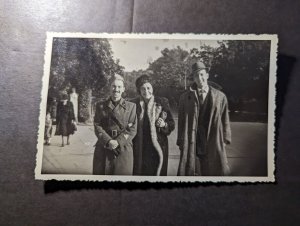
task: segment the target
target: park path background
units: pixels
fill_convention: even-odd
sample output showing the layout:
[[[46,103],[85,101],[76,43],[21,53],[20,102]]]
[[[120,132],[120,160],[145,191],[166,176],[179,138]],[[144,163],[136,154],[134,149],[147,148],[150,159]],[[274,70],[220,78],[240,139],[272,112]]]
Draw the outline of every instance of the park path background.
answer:
[[[232,176],[267,176],[267,124],[263,123],[235,122],[231,122],[232,134],[232,144],[227,146],[228,161],[232,172],[231,173]],[[91,125],[78,124],[78,131],[70,137],[71,144],[61,147],[61,136],[53,136],[51,142],[51,146],[44,146],[42,166],[42,173],[53,174],[92,174],[92,167],[94,148],[97,139],[94,133],[94,127]],[[177,130],[177,126],[175,129],[169,137],[169,156],[168,175],[176,175],[179,161],[179,150],[176,144]],[[175,124],[179,120],[175,117]]]

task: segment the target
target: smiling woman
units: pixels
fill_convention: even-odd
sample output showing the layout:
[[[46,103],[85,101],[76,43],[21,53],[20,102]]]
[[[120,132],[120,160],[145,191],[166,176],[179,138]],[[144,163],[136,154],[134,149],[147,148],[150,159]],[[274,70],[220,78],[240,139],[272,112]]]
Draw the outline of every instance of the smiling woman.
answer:
[[[151,82],[151,78],[146,74],[139,77],[136,81],[136,87],[140,96],[132,101],[137,105],[137,112],[138,124],[137,135],[134,139],[134,175],[159,176],[167,176],[168,165],[169,147],[167,136],[171,134],[175,127],[175,123],[170,109],[168,101],[166,98],[154,97],[153,92],[153,88]]]

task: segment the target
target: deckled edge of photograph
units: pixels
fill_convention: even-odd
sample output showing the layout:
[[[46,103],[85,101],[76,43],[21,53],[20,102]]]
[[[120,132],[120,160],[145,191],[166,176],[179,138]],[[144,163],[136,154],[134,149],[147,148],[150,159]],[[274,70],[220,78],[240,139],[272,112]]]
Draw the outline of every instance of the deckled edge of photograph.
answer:
[[[276,104],[275,100],[276,94],[276,83],[278,40],[278,34],[198,34],[190,33],[186,34],[150,33],[115,33],[111,34],[107,33],[80,33],[58,32],[47,32],[44,60],[44,70],[42,80],[42,84],[39,120],[36,161],[35,174],[35,179],[40,180],[57,180],[61,181],[65,180],[72,181],[98,181],[102,182],[106,181],[111,182],[187,182],[232,183],[262,183],[260,182],[270,183],[275,182],[275,114]],[[269,83],[268,110],[267,153],[267,163],[268,171],[267,176],[181,176],[130,176],[108,175],[86,175],[64,174],[41,174],[42,165],[43,151],[45,120],[47,99],[52,51],[52,42],[54,37],[75,38],[126,38],[137,39],[141,38],[154,39],[180,39],[227,40],[271,40],[270,54]]]

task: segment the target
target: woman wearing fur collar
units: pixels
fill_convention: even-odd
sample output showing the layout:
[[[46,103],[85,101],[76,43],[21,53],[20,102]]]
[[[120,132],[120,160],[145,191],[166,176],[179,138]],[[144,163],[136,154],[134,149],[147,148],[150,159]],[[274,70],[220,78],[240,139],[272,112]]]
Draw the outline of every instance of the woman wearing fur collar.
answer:
[[[168,160],[168,140],[167,136],[174,130],[175,124],[170,109],[168,101],[166,98],[155,97],[153,94],[153,87],[151,83],[151,78],[147,75],[141,75],[136,81],[136,87],[140,96],[132,101],[137,105],[137,111],[138,125],[137,134],[133,141],[134,143],[134,175],[148,175],[167,176]]]

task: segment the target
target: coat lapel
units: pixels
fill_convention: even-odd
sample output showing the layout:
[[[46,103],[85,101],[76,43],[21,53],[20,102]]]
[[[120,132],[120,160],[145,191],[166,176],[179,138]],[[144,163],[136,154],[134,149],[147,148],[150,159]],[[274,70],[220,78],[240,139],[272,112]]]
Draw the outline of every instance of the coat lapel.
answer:
[[[140,122],[141,120],[142,122],[145,114],[145,102],[141,99],[143,98],[138,98],[137,101],[137,103],[136,103],[138,107],[137,112]]]
[[[193,97],[197,105],[197,108],[199,108],[199,101],[197,93],[197,85],[194,83],[190,88],[191,94]]]
[[[115,107],[112,102],[111,99],[108,99],[107,102],[107,107],[113,111]]]
[[[121,129],[124,127],[120,125],[123,124],[124,120],[123,115],[125,113],[126,107],[126,103],[124,99],[122,97],[120,101],[116,106],[115,106],[111,100],[112,99],[108,99],[107,102],[107,106],[109,110],[109,115],[110,113],[112,118],[113,117],[121,123],[122,124],[118,125]]]
[[[126,104],[125,99],[122,98],[119,103],[118,106],[124,109],[125,111],[126,109]]]
[[[115,113],[116,112],[120,111],[120,108],[122,108],[126,110],[126,103],[124,99],[122,97],[120,101],[116,106],[115,106],[110,98],[109,100],[108,98],[107,102],[107,106],[110,110],[111,108],[111,111]]]
[[[150,128],[151,140],[154,147],[159,157],[159,163],[157,167],[156,175],[159,176],[162,168],[163,158],[163,153],[160,145],[158,142],[157,134],[155,125],[156,105],[155,101],[154,96],[152,96],[147,105],[147,111],[145,111],[145,103],[141,98],[137,99],[136,104],[137,104],[139,109],[137,110],[139,119],[138,128],[139,143],[139,147],[143,148],[143,121],[144,117],[148,117],[150,124]],[[142,155],[142,151],[139,151],[139,156],[138,158],[140,163],[138,166],[139,169],[141,169],[141,164],[143,156]]]
[[[210,98],[208,103],[207,109],[209,110],[209,119],[207,135],[207,140],[209,139],[211,128],[212,121],[213,119],[213,115],[214,109],[216,105],[216,93],[214,89],[215,88],[209,87],[210,88],[210,92],[208,94],[207,98]]]

